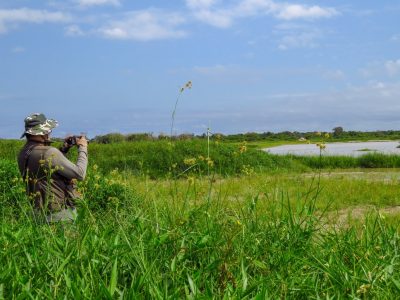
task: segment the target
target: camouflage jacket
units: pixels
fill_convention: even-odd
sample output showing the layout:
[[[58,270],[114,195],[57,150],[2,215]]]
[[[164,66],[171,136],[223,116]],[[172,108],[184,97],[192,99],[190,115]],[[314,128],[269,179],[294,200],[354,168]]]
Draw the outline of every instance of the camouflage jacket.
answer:
[[[36,209],[47,209],[53,212],[69,207],[74,207],[74,201],[79,195],[73,182],[74,179],[81,180],[85,178],[88,160],[87,151],[87,147],[79,146],[77,163],[74,164],[66,158],[62,152],[51,146],[45,146],[36,142],[28,141],[19,153],[18,162],[20,172],[26,183],[27,193],[34,203]]]

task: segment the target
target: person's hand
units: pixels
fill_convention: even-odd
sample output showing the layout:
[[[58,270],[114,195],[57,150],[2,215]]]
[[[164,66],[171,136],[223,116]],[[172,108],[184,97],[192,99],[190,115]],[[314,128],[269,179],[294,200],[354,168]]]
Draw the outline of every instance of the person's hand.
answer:
[[[78,147],[80,146],[87,147],[88,143],[88,142],[85,136],[80,136],[82,137],[77,137],[76,139],[76,143],[78,146]]]

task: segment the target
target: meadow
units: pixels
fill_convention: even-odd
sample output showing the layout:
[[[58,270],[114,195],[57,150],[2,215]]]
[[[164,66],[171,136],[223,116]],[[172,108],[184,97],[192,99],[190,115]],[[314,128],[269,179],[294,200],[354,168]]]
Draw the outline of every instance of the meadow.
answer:
[[[87,179],[78,186],[84,197],[79,204],[79,218],[74,224],[45,224],[34,217],[16,166],[15,157],[22,145],[21,141],[0,141],[0,203],[1,207],[0,256],[0,298],[36,299],[85,298],[118,299],[178,299],[277,299],[343,299],[396,299],[400,296],[399,249],[399,197],[400,159],[396,156],[369,154],[358,158],[344,157],[302,157],[269,155],[246,143],[230,143],[214,140],[209,144],[204,140],[173,141],[163,140],[89,145],[89,166]],[[71,152],[72,161],[77,153]]]

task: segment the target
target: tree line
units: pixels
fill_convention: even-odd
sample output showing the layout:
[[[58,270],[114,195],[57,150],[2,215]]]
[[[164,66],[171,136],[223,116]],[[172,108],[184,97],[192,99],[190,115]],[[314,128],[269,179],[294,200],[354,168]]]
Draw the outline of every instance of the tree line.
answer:
[[[332,129],[332,131],[326,132],[318,132],[314,131],[306,132],[293,131],[271,132],[252,132],[232,134],[214,133],[210,134],[210,138],[213,140],[231,142],[241,142],[245,141],[249,142],[266,141],[277,141],[281,140],[286,141],[293,141],[301,139],[312,140],[318,139],[319,135],[325,135],[327,132],[332,140],[357,140],[380,139],[387,139],[391,140],[400,139],[400,131],[396,130],[376,131],[346,131],[340,126]],[[98,135],[93,138],[92,141],[104,144],[126,142],[164,140],[182,140],[207,139],[207,134],[196,135],[192,133],[183,133],[178,135],[170,136],[162,133],[155,135],[157,134],[151,133],[131,133],[127,134],[117,133],[110,133],[103,135]]]

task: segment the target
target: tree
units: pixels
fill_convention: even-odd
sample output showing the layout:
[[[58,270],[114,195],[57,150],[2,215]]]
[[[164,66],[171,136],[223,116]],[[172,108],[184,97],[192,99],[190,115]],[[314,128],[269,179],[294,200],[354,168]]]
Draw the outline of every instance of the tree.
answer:
[[[332,129],[333,131],[333,136],[335,137],[339,137],[343,132],[344,131],[342,127],[338,126],[339,127],[336,127]]]

